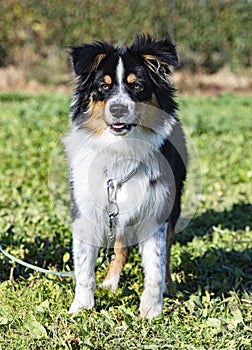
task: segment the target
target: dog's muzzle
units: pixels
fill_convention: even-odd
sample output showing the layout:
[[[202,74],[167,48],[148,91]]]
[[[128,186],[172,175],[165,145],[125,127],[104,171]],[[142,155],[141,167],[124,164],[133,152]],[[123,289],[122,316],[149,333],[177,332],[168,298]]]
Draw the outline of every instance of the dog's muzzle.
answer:
[[[128,101],[122,102],[117,100],[113,100],[113,101],[108,102],[106,108],[106,119],[111,131],[114,135],[118,135],[121,136],[125,135],[130,131],[131,131],[134,126],[136,126],[135,119],[135,106],[134,102],[130,101]]]

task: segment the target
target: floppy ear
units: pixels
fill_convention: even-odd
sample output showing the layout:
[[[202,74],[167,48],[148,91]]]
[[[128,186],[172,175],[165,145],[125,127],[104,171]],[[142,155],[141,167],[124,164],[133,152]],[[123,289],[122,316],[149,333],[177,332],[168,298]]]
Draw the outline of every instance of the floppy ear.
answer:
[[[146,64],[151,71],[157,74],[162,78],[165,78],[165,75],[170,73],[169,66],[178,66],[178,59],[175,46],[168,37],[163,40],[157,41],[149,35],[145,36],[146,35],[137,36],[135,40],[131,46],[130,49],[139,55],[142,56]]]
[[[82,75],[89,75],[92,71],[96,69],[100,63],[106,56],[114,51],[114,47],[107,43],[101,42],[97,42],[93,44],[84,44],[80,46],[72,46],[71,49],[70,55],[75,73],[79,76]]]

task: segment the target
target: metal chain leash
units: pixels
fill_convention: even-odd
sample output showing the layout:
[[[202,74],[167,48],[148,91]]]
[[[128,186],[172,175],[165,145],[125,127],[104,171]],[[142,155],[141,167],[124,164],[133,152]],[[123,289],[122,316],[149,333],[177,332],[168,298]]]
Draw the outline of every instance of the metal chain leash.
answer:
[[[119,207],[117,202],[117,198],[118,184],[115,184],[113,180],[109,179],[107,182],[107,197],[108,203],[106,207],[106,209],[108,216],[108,224],[109,228],[107,246],[106,252],[106,256],[109,260],[113,260],[115,240],[116,239],[115,226],[116,217],[118,216],[119,212]]]
[[[116,226],[116,219],[119,214],[119,207],[117,201],[117,193],[121,186],[125,183],[135,174],[136,170],[135,168],[133,171],[132,171],[126,176],[116,183],[113,179],[109,179],[107,182],[107,197],[108,203],[106,207],[106,209],[108,216],[108,224],[109,228],[107,244],[107,248],[105,254],[107,259],[112,260],[114,257],[114,247],[116,238],[116,234],[115,230]]]

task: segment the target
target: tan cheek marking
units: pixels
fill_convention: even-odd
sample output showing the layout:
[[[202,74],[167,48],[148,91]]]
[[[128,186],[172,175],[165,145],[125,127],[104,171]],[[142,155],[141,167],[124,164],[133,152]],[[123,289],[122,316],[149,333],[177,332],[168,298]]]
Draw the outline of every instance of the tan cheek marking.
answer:
[[[105,103],[104,101],[98,102],[93,102],[91,99],[89,106],[89,112],[90,118],[86,121],[85,121],[83,126],[97,136],[102,134],[105,130],[107,127],[107,125],[104,119],[104,115]]]
[[[134,83],[137,79],[137,76],[135,74],[131,73],[132,74],[129,74],[127,78],[127,82],[130,84]]]
[[[104,82],[109,85],[113,84],[112,83],[112,79],[109,75],[105,75],[104,78]]]
[[[151,100],[146,102],[146,103],[151,105],[157,108],[159,108],[159,104],[156,96],[153,92]]]
[[[151,99],[149,100],[143,101],[142,103],[158,108],[160,108],[156,95],[153,93],[152,92]]]
[[[153,93],[152,96],[151,100],[143,102],[143,103],[136,104],[136,109],[140,111],[144,111],[140,120],[139,123],[142,127],[145,132],[148,133],[152,132],[152,130],[159,130],[163,128],[167,116],[165,112],[160,111],[159,105],[156,97]]]

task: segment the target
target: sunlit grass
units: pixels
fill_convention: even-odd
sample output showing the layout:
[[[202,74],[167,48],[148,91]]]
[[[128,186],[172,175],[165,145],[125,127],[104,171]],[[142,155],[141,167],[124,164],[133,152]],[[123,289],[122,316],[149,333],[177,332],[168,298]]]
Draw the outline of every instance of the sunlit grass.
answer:
[[[173,277],[177,285],[173,298],[165,298],[164,313],[152,322],[140,319],[138,314],[139,300],[143,287],[141,262],[136,248],[132,249],[123,273],[118,291],[114,293],[96,289],[96,308],[92,311],[84,311],[76,317],[69,316],[67,312],[73,297],[74,283],[72,279],[43,275],[14,264],[0,254],[0,348],[13,349],[195,349],[247,350],[251,349],[252,309],[252,188],[251,158],[252,140],[251,97],[230,95],[216,97],[180,97],[180,117],[198,152],[201,170],[202,193],[200,205],[194,218],[183,232],[177,235],[172,251],[172,263]],[[65,253],[71,253],[71,233],[55,213],[48,188],[48,171],[50,155],[57,141],[69,126],[68,115],[70,98],[66,95],[48,95],[32,96],[21,94],[0,94],[0,145],[1,153],[0,172],[1,244],[14,255],[38,266],[60,270],[73,270],[72,259]],[[97,271],[97,285],[101,282],[106,272],[104,265]]]

